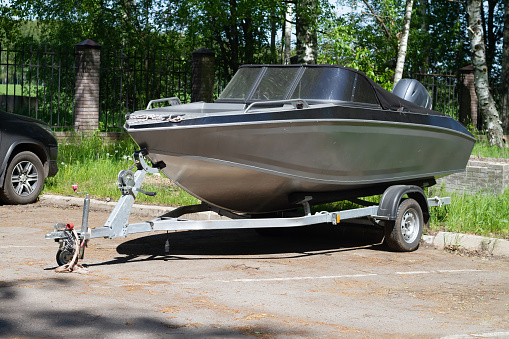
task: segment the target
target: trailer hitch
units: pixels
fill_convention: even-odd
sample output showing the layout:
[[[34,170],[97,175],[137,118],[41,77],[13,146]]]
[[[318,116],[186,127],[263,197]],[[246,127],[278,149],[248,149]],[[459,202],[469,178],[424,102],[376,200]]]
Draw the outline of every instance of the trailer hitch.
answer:
[[[56,255],[56,261],[61,266],[67,264],[73,257],[76,250],[76,241],[78,241],[79,249],[78,258],[83,260],[88,229],[88,219],[90,207],[90,197],[88,192],[77,192],[77,185],[73,185],[72,187],[75,193],[82,194],[86,194],[84,201],[81,230],[77,231],[74,228],[74,224],[70,223],[56,223],[54,226],[54,231],[46,234],[45,239],[53,239],[57,242],[59,242],[59,248]]]
[[[145,161],[144,156],[149,153],[143,148],[132,155],[136,162],[129,169],[120,171],[118,175],[118,187],[122,195],[104,226],[97,229],[93,237],[100,237],[102,236],[112,238],[119,236],[124,236],[127,234],[126,230],[131,209],[138,193],[155,196],[155,192],[144,191],[140,188],[146,174],[154,174],[159,172],[160,168],[165,167],[164,163],[159,163],[151,166]],[[58,265],[64,265],[74,256],[76,249],[76,241],[78,241],[79,247],[78,258],[83,260],[86,241],[91,238],[91,231],[88,227],[88,220],[90,208],[90,197],[88,192],[77,192],[77,185],[72,185],[75,194],[86,194],[84,201],[81,229],[76,231],[71,223],[58,223],[54,225],[54,231],[46,234],[45,238],[54,240],[59,243],[59,249],[56,257]],[[136,167],[136,172],[131,171]]]

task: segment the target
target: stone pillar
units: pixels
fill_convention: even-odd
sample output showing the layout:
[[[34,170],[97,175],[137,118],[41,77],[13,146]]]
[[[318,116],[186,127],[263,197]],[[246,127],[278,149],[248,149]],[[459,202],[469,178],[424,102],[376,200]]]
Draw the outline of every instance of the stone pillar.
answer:
[[[194,102],[198,101],[213,102],[214,78],[215,70],[214,66],[215,52],[205,48],[200,48],[192,53],[192,86],[191,101]]]
[[[76,45],[76,67],[75,100],[75,131],[87,133],[97,130],[99,126],[99,95],[100,73],[100,61],[101,45],[89,39],[81,42]]]
[[[460,89],[460,110],[459,119],[462,123],[466,125],[469,123],[471,123],[473,127],[478,127],[478,101],[477,96],[475,90],[474,79],[473,66],[469,65],[460,69],[460,79],[459,83]]]

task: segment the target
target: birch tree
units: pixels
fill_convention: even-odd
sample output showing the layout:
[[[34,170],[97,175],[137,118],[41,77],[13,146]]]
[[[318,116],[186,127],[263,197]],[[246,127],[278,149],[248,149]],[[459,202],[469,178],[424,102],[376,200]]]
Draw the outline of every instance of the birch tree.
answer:
[[[474,81],[475,89],[479,104],[480,110],[486,130],[488,142],[491,147],[495,145],[501,148],[505,147],[503,140],[503,132],[499,115],[496,109],[494,100],[489,90],[488,71],[486,60],[486,56],[485,45],[483,37],[483,33],[481,15],[482,0],[467,0],[467,9],[469,17],[468,22],[468,32],[470,40],[471,54],[472,63],[474,68]]]
[[[291,9],[290,4],[287,4],[286,6],[284,23],[283,36],[284,45],[283,60],[283,64],[290,64],[291,42],[291,28],[292,30],[291,21],[291,16],[292,12]]]
[[[502,72],[501,76],[502,90],[503,91],[502,96],[502,119],[504,127],[508,128],[509,124],[509,120],[507,115],[509,114],[509,0],[504,0],[504,16],[503,39],[502,62]]]
[[[309,64],[316,64],[317,60],[317,24],[319,7],[318,0],[297,0],[295,9],[296,13],[296,38],[297,36],[296,48],[298,63]]]
[[[403,70],[405,61],[409,35],[410,29],[411,16],[412,14],[413,0],[407,0],[406,2],[405,13],[403,21],[403,26],[399,46],[398,51],[395,71],[394,78],[394,84],[396,84],[402,77]]]

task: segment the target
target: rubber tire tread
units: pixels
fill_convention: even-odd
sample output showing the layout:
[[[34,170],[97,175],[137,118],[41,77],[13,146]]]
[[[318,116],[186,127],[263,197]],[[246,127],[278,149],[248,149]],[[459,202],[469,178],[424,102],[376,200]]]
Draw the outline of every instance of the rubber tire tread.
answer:
[[[415,251],[419,246],[422,235],[424,224],[424,220],[422,210],[417,201],[413,199],[405,199],[400,203],[396,220],[387,225],[385,231],[385,243],[391,250],[399,252],[408,252]],[[407,243],[403,238],[401,230],[401,224],[404,214],[409,208],[413,208],[417,212],[419,220],[418,227],[419,225],[418,235],[412,243]]]
[[[0,189],[0,200],[7,204],[28,204],[36,201],[43,187],[45,178],[44,173],[44,169],[41,160],[33,153],[29,151],[23,151],[14,156],[8,165],[5,176],[3,188]],[[23,197],[20,196],[13,190],[11,182],[12,173],[16,165],[22,161],[30,161],[36,168],[38,175],[38,186],[30,195]]]

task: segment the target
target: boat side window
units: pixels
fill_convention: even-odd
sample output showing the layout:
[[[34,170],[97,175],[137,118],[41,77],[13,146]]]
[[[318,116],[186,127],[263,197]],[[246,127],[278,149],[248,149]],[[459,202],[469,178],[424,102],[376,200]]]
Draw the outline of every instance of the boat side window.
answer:
[[[373,104],[378,104],[378,102],[375,95],[371,85],[363,76],[359,75],[356,82],[354,95],[352,101]]]
[[[305,99],[338,100],[351,101],[352,93],[356,74],[339,68],[312,67],[314,68],[307,68],[305,71],[292,95],[292,99],[300,98]]]
[[[354,72],[340,68],[315,67],[306,69],[291,97],[293,99],[299,99],[335,100],[346,101],[362,102],[378,104],[374,93],[366,79]]]
[[[295,78],[299,71],[299,67],[289,68],[268,67],[260,82],[254,91],[250,99],[259,100],[281,100],[285,99],[289,90],[295,79]]]
[[[219,99],[246,99],[246,97],[250,92],[262,69],[263,68],[240,68],[232,79],[228,84],[219,97]]]

